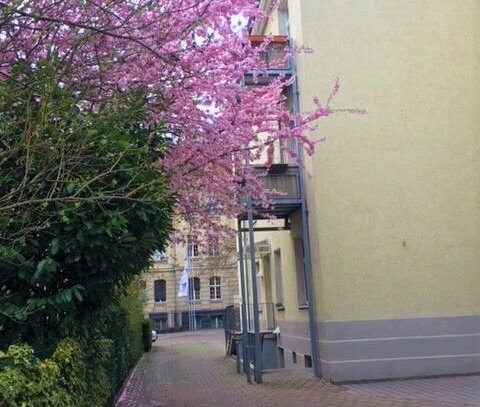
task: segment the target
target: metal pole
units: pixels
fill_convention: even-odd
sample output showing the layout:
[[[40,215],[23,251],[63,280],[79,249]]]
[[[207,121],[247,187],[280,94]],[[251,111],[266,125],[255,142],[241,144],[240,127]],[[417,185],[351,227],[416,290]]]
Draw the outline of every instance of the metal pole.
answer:
[[[308,299],[308,306],[309,322],[312,360],[312,364],[314,375],[321,378],[321,371],[318,356],[318,343],[317,339],[318,337],[316,319],[313,282],[311,266],[311,259],[309,235],[308,224],[308,212],[306,206],[305,200],[302,201],[302,231],[303,237],[304,259],[304,271],[307,284],[306,284]]]
[[[191,268],[193,288],[192,294],[192,300],[193,298],[192,305],[192,312],[193,330],[197,330],[196,315],[196,303],[195,282],[195,276],[193,264],[193,257],[194,259],[193,252],[193,246],[192,249],[192,253],[190,265]]]
[[[248,262],[248,258],[245,254],[244,256],[244,260],[245,278],[246,294],[247,320],[247,331],[251,329],[251,323],[252,319],[251,312],[252,311],[251,307],[252,303],[250,301],[251,288],[250,279],[247,270],[249,269]],[[243,234],[243,237],[244,247],[248,247],[248,243],[246,234]]]
[[[187,253],[185,261],[184,267],[187,271],[188,291],[188,328],[190,332],[192,326],[191,322],[191,294],[190,296],[191,288],[191,284],[190,273],[188,269],[189,250],[189,247],[187,242]]]
[[[242,330],[243,368],[245,374],[246,372],[248,383],[251,383],[251,379],[249,361],[249,356],[247,344],[248,342],[248,336],[246,304],[245,280],[244,257],[242,236],[241,229],[241,222],[240,220],[237,221],[238,235],[239,257],[240,274],[241,288],[242,304],[241,308],[242,320]]]
[[[262,382],[262,363],[261,348],[259,324],[259,312],[257,286],[256,270],[255,255],[254,238],[253,221],[253,206],[251,197],[249,193],[247,204],[249,237],[250,257],[250,261],[252,284],[253,315],[254,321],[255,352],[255,361],[254,368],[255,380],[258,384]]]
[[[174,291],[174,313],[173,324],[174,332],[175,330],[176,332],[178,323],[177,322],[177,293]],[[176,259],[173,266],[174,284],[174,290],[178,289],[177,284],[177,278],[176,272],[177,274]]]

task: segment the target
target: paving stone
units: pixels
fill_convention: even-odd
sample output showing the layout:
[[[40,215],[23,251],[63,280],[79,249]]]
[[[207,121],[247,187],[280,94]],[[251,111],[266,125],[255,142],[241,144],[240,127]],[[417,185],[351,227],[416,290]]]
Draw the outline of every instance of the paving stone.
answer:
[[[345,387],[350,391],[356,394],[373,394],[383,396],[392,396],[414,400],[440,400],[458,405],[460,404],[480,406],[480,376],[476,375],[470,376],[442,377],[437,378],[405,380],[346,385]]]
[[[236,365],[233,359],[224,355],[223,331],[198,331],[193,333],[180,333],[165,335],[160,335],[151,352],[142,358],[127,383],[116,405],[118,407],[293,407],[427,407],[480,406],[480,401],[476,396],[480,377],[476,376],[453,378],[431,379],[427,382],[421,381],[401,381],[342,386],[334,385],[313,377],[308,370],[286,369],[265,373],[263,377],[264,383],[260,385],[248,384],[244,375],[236,373]]]

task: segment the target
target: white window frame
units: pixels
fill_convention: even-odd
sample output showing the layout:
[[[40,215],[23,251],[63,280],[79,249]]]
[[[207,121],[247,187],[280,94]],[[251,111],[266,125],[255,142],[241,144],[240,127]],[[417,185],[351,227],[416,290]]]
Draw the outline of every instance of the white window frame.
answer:
[[[167,283],[165,279],[158,279],[154,280],[154,302],[157,303],[166,303],[167,301]],[[158,300],[157,302],[156,295],[156,281],[161,282],[163,281],[164,285],[164,289],[165,299],[163,300]]]
[[[199,255],[199,247],[197,241],[197,236],[191,235],[189,235],[187,241],[187,256],[193,258],[198,257]]]
[[[199,277],[190,277],[189,280],[189,300],[192,301],[196,301],[200,300],[201,292],[201,281]],[[198,281],[198,290],[195,290],[195,284],[196,278]]]
[[[221,292],[221,277],[219,276],[212,276],[209,281],[210,285],[210,300],[220,300],[222,299]]]
[[[208,255],[211,257],[215,257],[219,255],[219,249],[218,240],[215,242],[213,242],[208,245]]]

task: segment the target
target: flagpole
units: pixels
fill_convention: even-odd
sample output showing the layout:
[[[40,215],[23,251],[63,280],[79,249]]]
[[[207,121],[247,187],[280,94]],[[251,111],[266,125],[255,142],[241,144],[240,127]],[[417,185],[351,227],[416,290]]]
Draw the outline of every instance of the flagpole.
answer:
[[[189,257],[188,252],[184,261],[184,265],[182,273],[180,280],[180,284],[178,292],[178,297],[187,297],[188,315],[188,328],[190,331],[192,326],[191,317],[191,305],[190,292],[189,267]]]
[[[192,331],[192,297],[191,293],[192,288],[190,284],[191,282],[191,277],[189,272],[189,268],[190,254],[190,247],[188,243],[187,248],[187,263],[185,267],[186,267],[188,279],[188,300],[189,320],[189,331]]]
[[[196,328],[196,306],[195,302],[196,300],[196,294],[195,279],[193,263],[194,254],[193,251],[193,247],[192,245],[192,249],[190,267],[192,278],[192,288],[193,286],[192,293],[192,313],[193,329],[195,332]]]

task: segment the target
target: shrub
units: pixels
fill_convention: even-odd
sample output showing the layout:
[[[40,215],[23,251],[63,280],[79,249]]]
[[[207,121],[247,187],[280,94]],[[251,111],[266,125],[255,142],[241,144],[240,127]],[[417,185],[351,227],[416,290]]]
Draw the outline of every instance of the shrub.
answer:
[[[116,362],[113,355],[113,342],[108,339],[98,339],[91,344],[88,348],[86,359],[90,374],[86,378],[86,382],[87,388],[91,389],[86,398],[87,406],[101,406],[105,405],[107,400],[113,399],[118,389],[113,380],[111,375],[112,367]],[[122,381],[126,378],[125,376]]]
[[[0,353],[0,358],[7,366],[0,370],[0,405],[8,407],[35,407],[39,406],[52,407],[73,407],[81,404],[74,403],[74,398],[63,385],[67,379],[61,377],[61,369],[53,360],[46,360],[42,361],[35,357],[31,348],[26,345],[11,345],[6,353]]]
[[[42,360],[34,356],[33,349],[27,345],[11,345],[6,353],[0,353],[0,405],[7,407],[101,407],[108,405],[115,395],[119,387],[117,380],[112,376],[112,372],[118,370],[125,374],[121,379],[121,383],[129,372],[118,366],[111,340],[101,339],[91,341],[84,339],[80,341],[69,338],[60,341],[52,357],[48,359]]]
[[[60,376],[58,380],[58,386],[63,389],[69,394],[76,397],[76,401],[79,406],[85,404],[84,397],[88,390],[86,381],[87,369],[87,365],[85,359],[85,351],[79,343],[79,342],[69,338],[68,338],[59,342],[59,343],[51,359],[52,362],[57,365],[60,373]]]
[[[152,336],[151,321],[148,319],[144,319],[142,323],[142,332],[143,346],[143,350],[148,353],[151,349],[152,345]]]
[[[111,357],[114,362],[110,361],[110,368],[109,373],[112,381],[112,385],[116,390],[121,386],[125,378],[143,352],[142,332],[143,310],[142,304],[140,298],[140,290],[138,281],[134,281],[123,289],[118,288],[113,302],[106,308],[96,314],[81,336],[87,338],[92,337],[92,331],[96,332],[103,338],[110,339],[111,353]]]
[[[33,349],[27,345],[11,345],[6,353],[0,352],[0,407],[102,407],[110,404],[118,390],[134,365],[143,352],[142,331],[143,315],[140,299],[138,283],[134,282],[122,290],[117,290],[117,297],[110,306],[97,314],[96,319],[78,329],[75,338],[66,338],[58,342],[51,357],[44,360],[35,356]]]
[[[0,326],[4,327],[0,341],[0,349],[16,341],[36,339],[41,347],[49,346],[60,338],[73,335],[69,328],[85,323],[85,319],[106,307],[117,296],[117,287],[125,285],[149,266],[153,252],[164,247],[171,229],[172,205],[175,198],[171,196],[167,178],[160,164],[167,144],[160,127],[146,125],[145,94],[121,93],[114,102],[102,106],[97,113],[79,111],[77,89],[57,87],[53,61],[44,61],[36,69],[20,64],[17,68],[22,77],[22,83],[12,79],[0,82],[0,131],[3,143],[0,164],[0,268],[3,274],[0,289]]]

